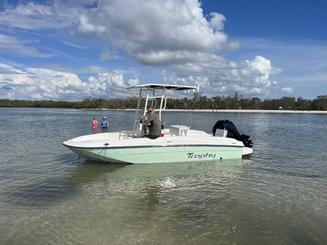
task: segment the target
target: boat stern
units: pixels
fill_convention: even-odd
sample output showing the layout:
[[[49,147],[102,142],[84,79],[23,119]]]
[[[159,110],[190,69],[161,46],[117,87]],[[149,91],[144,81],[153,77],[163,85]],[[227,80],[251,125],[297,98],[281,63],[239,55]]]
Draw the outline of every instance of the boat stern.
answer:
[[[245,157],[246,156],[250,156],[253,152],[253,148],[248,147],[244,147],[243,150],[242,156]]]

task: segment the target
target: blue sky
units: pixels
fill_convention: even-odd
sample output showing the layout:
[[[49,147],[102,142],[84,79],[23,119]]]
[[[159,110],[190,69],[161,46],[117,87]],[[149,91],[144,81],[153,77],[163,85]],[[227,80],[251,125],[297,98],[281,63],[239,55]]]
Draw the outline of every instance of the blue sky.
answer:
[[[152,82],[160,83],[199,84],[202,95],[213,96],[233,95],[236,91],[245,97],[273,98],[287,96],[310,98],[327,94],[327,34],[325,30],[327,2],[321,0],[311,1],[274,0],[269,2],[256,0],[249,1],[223,0],[219,1],[175,0],[157,0],[145,1],[123,0],[83,0],[67,1],[61,0],[37,1],[1,0],[0,5],[0,98],[19,99],[31,99],[80,100],[86,98],[105,98],[126,96],[126,86]]]

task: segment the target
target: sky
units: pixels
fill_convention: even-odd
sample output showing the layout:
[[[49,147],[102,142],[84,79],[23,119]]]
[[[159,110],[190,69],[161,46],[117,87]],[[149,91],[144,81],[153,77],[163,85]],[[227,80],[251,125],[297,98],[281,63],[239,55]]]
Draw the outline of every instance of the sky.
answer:
[[[0,99],[53,100],[61,100],[76,101],[88,98],[117,98],[131,96],[126,87],[139,84],[152,83],[199,85],[201,96],[232,96],[237,92],[241,97],[278,98],[285,96],[300,97],[312,99],[318,96],[327,94],[327,45],[326,16],[327,1],[321,0],[310,1],[280,0],[269,1],[253,0],[249,1],[237,0],[149,0],[145,1],[125,0],[41,0],[36,1],[18,0],[0,0]]]

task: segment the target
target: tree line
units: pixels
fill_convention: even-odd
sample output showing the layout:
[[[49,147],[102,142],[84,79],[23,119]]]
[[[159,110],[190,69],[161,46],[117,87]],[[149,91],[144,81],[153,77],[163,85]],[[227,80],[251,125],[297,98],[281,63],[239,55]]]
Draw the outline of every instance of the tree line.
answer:
[[[327,110],[327,95],[321,95],[313,99],[305,99],[301,97],[282,97],[278,99],[261,99],[257,97],[249,98],[238,98],[238,96],[221,96],[210,97],[197,95],[192,98],[170,98],[167,102],[167,108],[172,109],[213,109],[211,110],[220,109],[249,109],[272,110]],[[82,101],[64,101],[42,100],[18,100],[0,99],[0,107],[22,107],[45,108],[74,108],[79,109],[84,108],[95,109],[99,108],[118,109],[132,109],[137,107],[137,96],[123,99],[122,98],[102,99],[86,99]]]

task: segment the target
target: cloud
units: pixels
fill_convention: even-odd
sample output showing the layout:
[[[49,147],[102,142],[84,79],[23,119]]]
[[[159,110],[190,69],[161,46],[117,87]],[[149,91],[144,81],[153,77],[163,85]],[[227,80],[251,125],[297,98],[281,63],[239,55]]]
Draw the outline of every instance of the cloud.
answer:
[[[114,59],[118,58],[117,54],[115,52],[108,50],[104,50],[100,55],[100,59],[103,61]]]
[[[129,55],[142,63],[149,65],[153,65],[172,63],[179,63],[184,60],[189,61],[194,52],[209,53],[221,50],[228,44],[227,40],[227,36],[223,31],[225,17],[217,13],[211,13],[209,21],[204,17],[200,3],[195,0],[174,1],[172,0],[163,1],[159,0],[149,1],[135,1],[131,0],[119,1],[109,0],[107,1],[100,1],[97,8],[85,13],[80,16],[76,33],[80,35],[94,35],[126,50]]]
[[[86,80],[81,80],[78,75],[70,72],[64,72],[43,68],[30,68],[20,69],[6,64],[0,63],[0,95],[2,98],[15,99],[38,99],[65,100],[79,100],[90,97],[100,98],[105,98],[121,96],[127,96],[126,91],[126,87],[133,83],[138,83],[138,80],[134,80],[125,81],[122,73],[113,70],[111,73],[100,73],[89,76]]]
[[[6,35],[0,34],[0,51],[10,53],[14,53],[18,55],[24,56],[37,57],[49,57],[53,56],[52,54],[40,52],[40,51],[33,47],[28,46],[29,42],[25,41],[21,41],[16,38],[17,37]]]
[[[224,29],[224,21],[226,20],[224,16],[224,15],[217,13],[211,13],[210,16],[212,17],[210,21],[210,24],[213,29],[216,30],[220,31]]]
[[[223,94],[230,95],[237,92],[247,96],[256,96],[264,94],[270,89],[274,89],[276,85],[276,82],[270,79],[270,75],[275,72],[269,60],[261,56],[257,56],[252,60],[248,60],[238,63],[226,61],[224,58],[214,55],[197,63],[192,63],[180,65],[177,65],[173,67],[175,73],[174,77],[166,78],[166,80],[174,81],[176,78],[179,83],[191,83],[200,84],[202,93],[214,96]]]
[[[20,28],[29,30],[48,29],[56,29],[68,27],[77,22],[79,14],[79,11],[83,10],[80,8],[75,9],[73,8],[66,8],[62,5],[60,1],[54,1],[54,5],[47,5],[39,4],[32,2],[25,4],[19,4],[16,6],[7,8],[0,13],[0,25],[16,28]]]
[[[24,73],[21,70],[10,65],[2,63],[0,63],[0,74],[19,74]]]
[[[106,27],[102,25],[96,25],[90,22],[89,17],[84,15],[83,15],[79,17],[79,24],[77,29],[77,33],[83,35],[90,35],[95,34],[99,36],[106,31]]]
[[[294,88],[288,87],[283,87],[285,88],[281,88],[281,91],[288,94],[292,94],[294,92],[293,89]]]
[[[280,96],[282,91],[284,93],[281,89],[285,87],[289,87],[293,89],[293,95],[309,98],[314,98],[318,95],[327,93],[321,89],[326,86],[327,76],[327,55],[326,48],[327,42],[319,40],[308,40],[304,39],[288,40],[256,39],[252,38],[248,39],[241,39],[242,49],[243,52],[254,52],[263,53],[270,58],[275,66],[283,68],[281,69],[279,74],[273,73],[274,77],[278,82],[278,90],[272,91],[270,95]]]
[[[133,79],[129,79],[128,84],[131,86],[139,85],[140,83],[139,79],[135,78],[131,78]]]
[[[226,51],[236,50],[240,43],[228,40],[228,35],[224,32],[225,16],[220,13],[214,12],[205,17],[199,0],[159,0],[145,1],[125,0],[121,1],[113,0],[100,1],[92,0],[67,1],[59,0],[54,0],[51,5],[30,3],[6,9],[0,13],[0,23],[16,28],[31,29],[66,29],[72,34],[81,37],[88,37],[100,39],[113,51],[115,47],[123,50],[128,56],[149,68],[154,66],[158,69],[164,69],[168,74],[161,78],[163,82],[168,81],[201,84],[202,92],[211,95],[231,94],[237,91],[245,95],[264,95],[276,87],[276,82],[271,80],[270,76],[279,72],[274,68],[268,58],[258,55],[253,58],[238,62],[227,61],[221,54]],[[123,79],[123,73],[109,74],[91,65],[94,71],[98,69],[98,76],[93,76],[81,83],[86,86],[83,91],[101,95],[100,91],[109,91],[109,85],[114,87],[114,93],[119,95],[121,85],[126,84]],[[103,61],[113,56],[104,50],[101,57]],[[61,78],[57,82],[64,80],[69,84],[67,75],[57,75]],[[34,74],[41,71],[28,71]],[[50,86],[50,81],[43,86]],[[40,76],[39,80],[46,79]],[[78,79],[69,76],[69,79]],[[84,83],[91,84],[87,87]],[[129,80],[132,84],[135,80]]]

